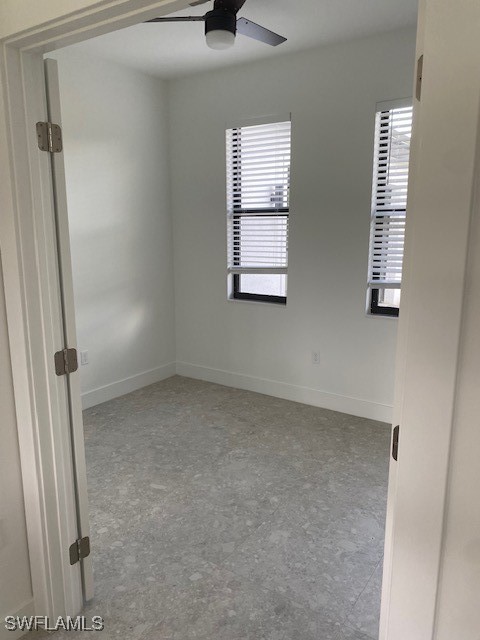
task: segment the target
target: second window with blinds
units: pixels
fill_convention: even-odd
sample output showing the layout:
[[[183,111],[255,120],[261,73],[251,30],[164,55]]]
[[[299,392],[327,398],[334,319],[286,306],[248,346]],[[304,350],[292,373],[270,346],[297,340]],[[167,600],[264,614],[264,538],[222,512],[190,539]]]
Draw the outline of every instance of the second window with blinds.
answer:
[[[291,130],[290,120],[273,121],[226,129],[227,175],[227,212],[229,297],[235,299],[286,304],[287,295],[288,244],[290,180]]]
[[[400,304],[407,204],[410,145],[412,129],[412,107],[410,101],[399,101],[394,104],[385,105],[377,111],[376,120],[370,239],[368,285],[368,310],[371,315],[398,316]]]

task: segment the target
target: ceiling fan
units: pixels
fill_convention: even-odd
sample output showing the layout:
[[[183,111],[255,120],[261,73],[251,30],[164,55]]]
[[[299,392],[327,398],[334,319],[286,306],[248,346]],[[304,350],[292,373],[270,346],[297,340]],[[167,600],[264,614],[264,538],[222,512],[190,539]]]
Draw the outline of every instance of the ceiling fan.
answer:
[[[229,48],[233,46],[237,32],[241,34],[273,46],[276,46],[286,41],[285,37],[279,35],[245,18],[237,18],[237,14],[247,0],[214,0],[213,10],[209,11],[203,16],[173,17],[164,17],[151,19],[146,22],[182,22],[203,21],[205,25],[206,44],[211,48],[219,50]],[[210,0],[198,0],[189,4],[194,7]]]

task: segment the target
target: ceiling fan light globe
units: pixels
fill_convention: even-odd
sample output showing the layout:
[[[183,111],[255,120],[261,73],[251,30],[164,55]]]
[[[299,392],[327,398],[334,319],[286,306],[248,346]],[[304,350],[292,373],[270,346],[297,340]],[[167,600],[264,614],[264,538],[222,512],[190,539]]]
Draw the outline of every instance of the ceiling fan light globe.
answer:
[[[235,40],[235,34],[230,31],[225,30],[221,29],[214,29],[216,30],[211,30],[206,33],[206,42],[208,47],[215,50],[224,50],[233,47]]]

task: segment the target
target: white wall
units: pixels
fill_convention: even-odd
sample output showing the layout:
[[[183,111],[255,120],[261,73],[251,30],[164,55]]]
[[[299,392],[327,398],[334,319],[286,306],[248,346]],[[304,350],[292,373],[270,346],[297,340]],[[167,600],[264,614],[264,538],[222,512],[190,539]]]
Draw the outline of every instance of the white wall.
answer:
[[[411,96],[416,34],[410,29],[173,81],[169,85],[171,137],[172,198],[174,215],[177,354],[178,372],[371,417],[387,420],[391,417],[397,320],[365,316],[365,304],[373,153],[375,104],[380,101]],[[289,251],[288,302],[287,307],[226,301],[225,126],[255,116],[292,112],[291,221]],[[312,365],[311,350],[320,350],[321,365]]]
[[[480,485],[480,466],[478,458],[480,449],[480,431],[479,426],[480,406],[479,384],[480,378],[480,336],[478,320],[480,316],[480,217],[479,200],[477,204],[475,226],[471,241],[471,257],[466,301],[464,333],[459,372],[459,388],[455,415],[444,547],[442,562],[442,572],[438,605],[437,640],[447,640],[456,637],[466,640],[479,640],[478,614],[478,598],[480,591],[480,501],[477,496]]]
[[[29,614],[33,612],[33,600],[30,572],[21,474],[14,402],[6,321],[2,271],[0,266],[0,405],[1,409],[0,430],[1,439],[0,456],[0,639],[16,636],[4,629],[4,619],[6,615]]]
[[[78,348],[88,350],[89,364],[80,368],[85,407],[89,406],[171,375],[175,372],[174,308],[172,230],[169,193],[167,107],[165,86],[161,81],[112,63],[64,49],[51,56],[58,60],[64,137],[65,160],[77,326]]]
[[[439,590],[436,640],[450,640],[455,637],[464,640],[479,640],[480,630],[478,620],[478,611],[480,588],[480,501],[477,496],[480,485],[480,466],[479,462],[480,440],[480,396],[479,392],[480,374],[480,333],[479,329],[480,307],[480,158],[479,154],[476,173],[477,189],[474,217],[471,230],[467,281],[465,292],[464,323],[459,365],[456,404],[454,419],[445,529],[440,586]]]
[[[113,6],[121,4],[126,15],[130,4],[131,11],[137,11],[145,6],[149,8],[152,4],[151,0],[0,0],[0,38],[2,39],[35,27],[46,24],[50,25],[56,21],[60,21],[67,16],[75,16],[81,19],[88,14],[100,14],[104,18],[111,18]],[[187,6],[187,0],[158,0],[158,4],[162,7],[162,11],[169,13],[178,10]],[[124,27],[135,23],[136,18],[132,19],[123,19]],[[106,29],[101,26],[97,28],[97,32],[108,32],[108,26]],[[158,11],[153,10],[152,17],[158,15]]]
[[[57,19],[62,16],[79,10],[89,8],[97,4],[99,0],[67,0],[44,0],[39,2],[38,0],[23,0],[19,3],[18,0],[3,0],[0,7],[0,37],[5,37],[46,22],[50,20]]]

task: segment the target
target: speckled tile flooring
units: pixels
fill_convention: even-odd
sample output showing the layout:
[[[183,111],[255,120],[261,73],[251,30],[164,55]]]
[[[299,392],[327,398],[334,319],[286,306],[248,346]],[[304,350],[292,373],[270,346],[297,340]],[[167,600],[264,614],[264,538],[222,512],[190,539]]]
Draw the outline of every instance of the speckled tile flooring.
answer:
[[[147,640],[362,640],[377,639],[388,465],[389,429],[384,424],[240,390],[176,376],[84,412],[96,595],[84,615],[102,615],[107,625],[100,639]],[[54,638],[72,638],[72,633],[59,633]]]

